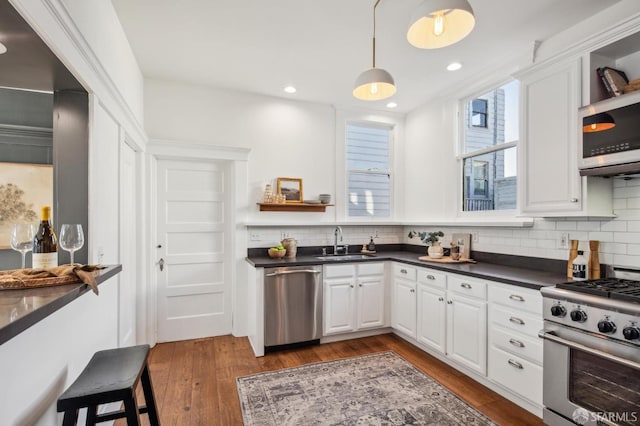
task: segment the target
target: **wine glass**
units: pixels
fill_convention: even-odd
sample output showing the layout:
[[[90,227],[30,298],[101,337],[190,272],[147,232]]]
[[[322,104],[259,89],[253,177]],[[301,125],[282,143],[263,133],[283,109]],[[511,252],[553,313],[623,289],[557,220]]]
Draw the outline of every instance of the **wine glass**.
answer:
[[[58,242],[63,250],[70,252],[70,263],[74,265],[74,252],[83,247],[84,243],[84,236],[82,226],[81,224],[62,224],[60,235]]]
[[[22,257],[21,269],[25,269],[25,257],[27,252],[33,250],[34,241],[34,237],[36,233],[36,226],[32,224],[18,223],[20,224],[14,224],[11,232],[10,243],[12,249],[20,252]]]

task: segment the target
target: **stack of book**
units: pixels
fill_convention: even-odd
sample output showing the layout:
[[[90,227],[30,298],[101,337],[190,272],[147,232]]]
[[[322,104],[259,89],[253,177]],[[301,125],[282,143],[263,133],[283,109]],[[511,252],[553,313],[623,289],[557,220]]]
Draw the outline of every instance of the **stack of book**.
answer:
[[[625,93],[625,89],[629,83],[629,80],[626,75],[623,71],[614,69],[609,67],[600,67],[602,68],[597,68],[597,72],[601,79],[607,91],[611,97],[620,96]]]

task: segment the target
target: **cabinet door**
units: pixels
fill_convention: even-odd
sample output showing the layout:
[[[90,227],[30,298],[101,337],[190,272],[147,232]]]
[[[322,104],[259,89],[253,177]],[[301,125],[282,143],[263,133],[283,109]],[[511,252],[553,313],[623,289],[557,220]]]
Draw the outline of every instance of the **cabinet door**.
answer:
[[[395,329],[410,337],[416,338],[416,282],[396,277],[394,278],[393,293],[392,326]]]
[[[354,300],[355,289],[353,276],[343,278],[325,279],[324,288],[324,335],[330,334],[351,331],[355,329]]]
[[[442,353],[445,353],[445,330],[446,314],[445,291],[441,289],[423,284],[418,284],[417,292],[417,340],[422,343],[431,347]]]
[[[518,155],[520,159],[520,207],[522,212],[537,215],[550,215],[563,212],[580,212],[582,208],[581,181],[577,165],[577,140],[579,128],[577,120],[577,112],[580,105],[580,59],[554,66],[523,78],[521,89],[521,137]]]
[[[487,329],[487,305],[485,301],[472,299],[449,292],[447,296],[447,355],[451,358],[471,369],[485,375],[486,371]]]
[[[384,326],[384,276],[370,276],[358,278],[357,299],[357,314],[358,318],[357,323],[357,328],[360,329],[378,327]]]

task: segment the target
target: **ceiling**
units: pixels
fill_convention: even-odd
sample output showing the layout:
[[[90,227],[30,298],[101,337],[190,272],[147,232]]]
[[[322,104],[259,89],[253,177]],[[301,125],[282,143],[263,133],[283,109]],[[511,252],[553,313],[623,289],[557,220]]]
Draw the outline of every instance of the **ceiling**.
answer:
[[[410,111],[444,90],[455,88],[508,59],[530,54],[535,40],[543,40],[613,4],[618,0],[469,0],[476,14],[476,27],[467,38],[455,45],[436,50],[421,50],[409,45],[405,38],[409,17],[420,0],[382,0],[377,9],[377,65],[393,74],[398,91],[391,99],[372,102],[354,100],[351,94],[356,76],[372,66],[372,24],[373,0],[112,0],[145,77],[233,89],[261,94],[350,107],[384,108],[389,100],[397,102],[399,112]],[[446,66],[453,61],[461,62],[464,68],[454,72],[446,71]],[[293,84],[299,91],[291,96],[283,92],[283,87]]]
[[[82,86],[58,59],[48,47],[10,4],[5,0],[0,0],[0,40],[7,48],[7,52],[0,55],[0,87],[16,88],[52,92],[56,90],[84,90]]]

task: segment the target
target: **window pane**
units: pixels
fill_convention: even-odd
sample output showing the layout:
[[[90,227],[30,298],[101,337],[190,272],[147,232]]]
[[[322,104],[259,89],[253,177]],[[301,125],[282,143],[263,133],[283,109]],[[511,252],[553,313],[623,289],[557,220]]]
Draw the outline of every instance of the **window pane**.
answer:
[[[349,216],[390,217],[390,177],[388,174],[349,172],[348,191],[347,197],[348,201],[348,212]]]
[[[504,143],[518,140],[519,136],[519,82],[514,80],[490,92],[484,94],[466,103],[465,108],[465,131],[464,152],[467,153]]]
[[[465,159],[463,169],[463,180],[464,184],[463,193],[463,211],[500,210],[516,209],[517,194],[516,158],[517,148],[513,147]]]
[[[359,126],[361,125],[347,125],[347,168],[350,170],[371,170],[388,171],[389,167],[389,142],[390,130],[382,128]]]
[[[347,188],[348,212],[349,217],[391,217],[390,206],[391,194],[389,164],[389,151],[391,130],[389,128],[371,127],[364,125],[347,125],[346,153],[348,182]]]

